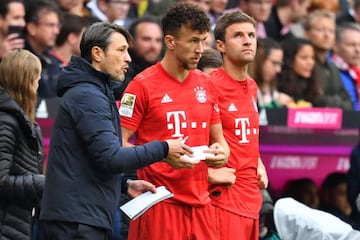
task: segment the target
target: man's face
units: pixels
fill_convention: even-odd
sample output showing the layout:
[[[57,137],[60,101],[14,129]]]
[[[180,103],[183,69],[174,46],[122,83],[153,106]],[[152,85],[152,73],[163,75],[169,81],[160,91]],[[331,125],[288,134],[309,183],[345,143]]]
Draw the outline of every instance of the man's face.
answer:
[[[250,0],[246,1],[242,0],[241,2],[243,6],[242,7],[243,11],[244,11],[249,15],[253,17],[254,17],[254,19],[260,22],[265,22],[267,21],[269,17],[271,12],[272,2],[271,0]]]
[[[336,43],[335,46],[335,50],[336,52],[340,57],[344,59],[344,61],[350,65],[354,65],[359,66],[360,64],[360,32],[355,30],[349,29],[344,31],[341,37],[342,39],[341,41]]]
[[[311,28],[306,32],[307,36],[309,39],[317,49],[321,49],[325,51],[329,51],[333,48],[335,41],[335,21],[329,18],[321,17],[315,19],[314,20],[311,24]]]
[[[111,41],[106,50],[103,52],[101,60],[99,63],[100,71],[110,74],[112,80],[118,81],[122,81],[125,79],[125,75],[128,69],[131,59],[128,50],[129,45],[125,37],[121,34],[117,32],[113,32],[111,37]]]
[[[106,15],[108,18],[109,22],[113,22],[113,21],[121,19],[122,20],[126,19],[128,13],[130,8],[130,0],[110,0],[109,4],[108,2],[107,4]]]
[[[227,27],[225,34],[225,42],[217,40],[217,47],[219,51],[223,53],[224,60],[226,59],[232,62],[240,65],[244,65],[250,63],[254,58],[256,53],[257,43],[255,29],[254,25],[251,23],[234,23]]]
[[[26,23],[24,18],[25,16],[25,9],[23,4],[18,2],[13,2],[8,5],[8,11],[7,15],[3,18],[4,17],[0,17],[0,32],[5,35],[8,33],[8,28],[10,25],[17,26],[25,27]]]
[[[310,5],[310,0],[299,0],[295,1],[291,1],[292,13],[292,22],[296,22],[302,19],[308,15],[308,9]]]
[[[139,24],[136,29],[136,39],[135,46],[136,52],[138,56],[144,58],[148,62],[156,62],[159,58],[161,53],[162,47],[162,31],[159,25],[155,23],[145,22]]]
[[[40,12],[39,17],[40,15],[38,22],[36,23],[31,23],[31,28],[29,25],[28,28],[28,33],[31,38],[38,43],[36,44],[45,48],[48,47],[53,47],[55,44],[56,39],[60,31],[61,25],[60,27],[60,23],[59,16],[54,12],[47,12],[43,11],[45,12]]]
[[[186,26],[182,26],[178,34],[178,37],[171,36],[173,39],[173,46],[174,46],[172,50],[178,62],[183,68],[188,70],[196,68],[201,56],[204,49],[205,41],[207,37],[208,32],[201,33],[197,31],[195,31],[190,28]]]

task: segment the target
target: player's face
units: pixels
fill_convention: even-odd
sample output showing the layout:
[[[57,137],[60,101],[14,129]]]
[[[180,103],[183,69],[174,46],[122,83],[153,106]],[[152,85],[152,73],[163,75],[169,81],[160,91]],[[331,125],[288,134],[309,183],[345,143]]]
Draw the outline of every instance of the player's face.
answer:
[[[219,51],[223,53],[223,57],[231,62],[238,64],[247,64],[253,60],[255,56],[256,52],[257,43],[256,39],[255,26],[251,23],[235,23],[227,27],[225,34],[225,42],[217,40],[217,47]]]
[[[199,61],[201,57],[205,45],[205,41],[207,37],[207,32],[202,33],[195,31],[188,27],[182,26],[177,37],[174,37],[174,47],[173,51],[178,62],[183,68],[188,70],[196,68]]]
[[[101,61],[100,66],[101,71],[110,74],[111,78],[116,81],[123,81],[125,78],[125,74],[128,68],[131,61],[131,58],[128,52],[128,44],[126,38],[121,34],[117,32],[114,32],[111,37],[111,41],[106,50]]]

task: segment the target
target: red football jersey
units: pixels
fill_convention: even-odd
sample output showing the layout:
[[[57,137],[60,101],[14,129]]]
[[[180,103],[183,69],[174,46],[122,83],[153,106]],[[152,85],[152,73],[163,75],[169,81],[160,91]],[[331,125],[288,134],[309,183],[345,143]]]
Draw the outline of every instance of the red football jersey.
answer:
[[[210,189],[213,193],[211,196],[213,204],[217,206],[249,218],[258,218],[262,202],[261,195],[258,185],[257,172],[259,153],[259,124],[258,111],[256,102],[257,96],[257,86],[254,80],[249,77],[244,81],[235,81],[221,68],[212,72],[211,75],[218,94],[220,114],[225,138],[230,148],[230,156],[226,167],[236,168],[236,182],[232,187],[216,186],[211,186]]]
[[[138,75],[131,81],[122,98],[119,112],[121,116],[121,126],[135,131],[136,139],[136,144],[142,144],[154,140],[163,140],[189,136],[186,144],[190,146],[209,145],[210,125],[220,123],[220,118],[218,109],[216,91],[208,75],[196,70],[189,71],[188,77],[182,83],[167,74],[160,63],[150,67]],[[158,186],[165,185],[168,189],[174,193],[174,197],[168,200],[188,204],[194,206],[201,206],[210,202],[208,187],[208,178],[207,165],[202,161],[192,169],[175,169],[166,163],[160,162],[138,170],[139,179],[144,179]]]

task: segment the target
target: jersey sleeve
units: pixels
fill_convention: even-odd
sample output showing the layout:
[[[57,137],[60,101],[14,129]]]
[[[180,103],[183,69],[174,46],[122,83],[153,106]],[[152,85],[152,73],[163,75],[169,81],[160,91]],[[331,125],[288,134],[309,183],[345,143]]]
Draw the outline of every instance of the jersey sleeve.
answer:
[[[121,126],[129,129],[135,131],[137,130],[141,122],[147,108],[148,101],[147,100],[147,95],[145,90],[142,84],[138,80],[134,79],[135,80],[131,81],[124,94],[120,102],[119,112],[121,119]]]

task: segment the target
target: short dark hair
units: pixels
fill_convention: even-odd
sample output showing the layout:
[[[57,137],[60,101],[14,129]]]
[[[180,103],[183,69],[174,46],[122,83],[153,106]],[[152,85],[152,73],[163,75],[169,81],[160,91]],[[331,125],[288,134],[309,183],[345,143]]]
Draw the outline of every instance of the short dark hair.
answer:
[[[62,26],[56,40],[56,46],[62,46],[66,41],[70,33],[80,34],[82,31],[87,25],[86,19],[82,17],[71,13],[64,13],[63,16]]]
[[[255,28],[256,26],[256,22],[254,18],[241,11],[233,11],[226,14],[219,18],[214,31],[215,40],[219,40],[223,41],[225,40],[225,36],[226,30],[230,25],[237,23],[250,23],[254,25]]]
[[[92,62],[92,58],[91,53],[92,48],[96,46],[100,47],[102,50],[106,51],[107,48],[111,41],[111,36],[113,32],[117,32],[123,35],[129,44],[133,41],[131,36],[128,31],[116,24],[112,24],[105,22],[97,22],[87,27],[82,36],[81,42],[80,43],[81,57],[90,62]]]
[[[45,0],[32,0],[27,4],[26,11],[25,19],[26,23],[32,22],[30,23],[38,23],[41,14],[46,13],[54,12],[58,15],[60,20],[61,20],[61,13],[58,7],[54,2]]]
[[[205,33],[210,31],[210,21],[206,13],[196,6],[192,4],[189,4],[181,2],[178,2],[172,5],[171,5],[169,9],[165,15],[162,20],[163,31],[164,35],[170,35],[177,36],[182,26],[188,26],[193,30],[197,31],[201,33]]]
[[[24,1],[22,0],[0,0],[0,16],[3,18],[5,18],[8,13],[9,9],[9,4],[14,3],[20,3],[24,5]]]
[[[139,18],[132,23],[129,28],[129,32],[134,39],[136,39],[137,29],[138,25],[142,24],[143,23],[152,23],[156,24],[160,27],[161,27],[159,23],[154,17],[150,16],[144,16],[140,18]]]
[[[204,50],[196,68],[202,71],[206,68],[218,68],[222,66],[223,62],[222,56],[221,56],[220,52],[210,48],[205,50]]]

